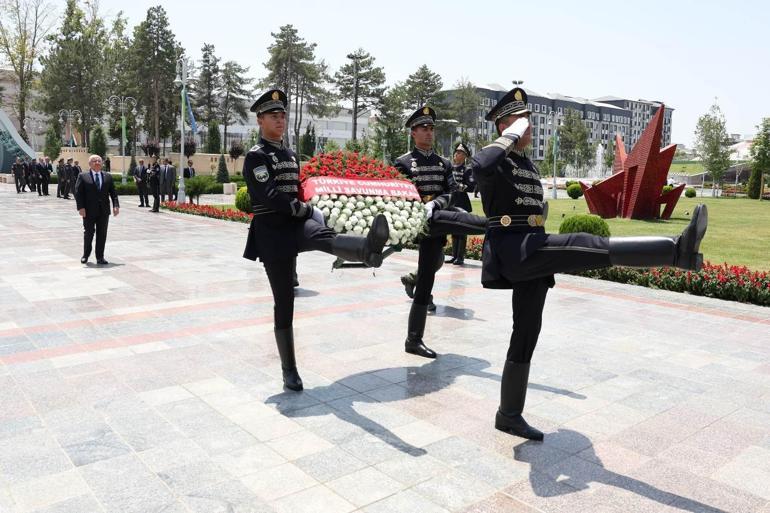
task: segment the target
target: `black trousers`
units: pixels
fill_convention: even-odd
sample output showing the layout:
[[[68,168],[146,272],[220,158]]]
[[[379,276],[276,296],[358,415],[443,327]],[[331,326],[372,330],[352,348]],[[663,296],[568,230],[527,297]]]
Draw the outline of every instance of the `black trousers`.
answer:
[[[294,303],[294,277],[296,269],[296,257],[279,260],[262,261],[271,287],[274,300],[274,323],[276,329],[283,329],[291,327],[293,323]],[[333,254],[333,241],[337,236],[336,232],[311,219],[304,222],[302,234],[299,241],[298,252],[315,251],[320,251]],[[287,237],[295,234],[287,233]]]
[[[147,184],[144,180],[135,182],[136,183],[140,201],[140,205],[145,206],[149,206],[149,200],[147,190]]]
[[[18,176],[14,176],[15,180],[15,184],[17,192],[18,193],[22,192],[23,188],[24,180],[22,176]]]
[[[62,188],[62,195],[64,198],[68,198],[71,191],[71,185],[69,180],[68,180],[63,183]]]
[[[548,289],[554,285],[553,274],[561,272],[573,272],[601,268],[610,266],[609,249],[609,239],[583,233],[548,235],[543,245],[521,262],[512,257],[503,258],[502,275],[513,284],[512,300],[513,328],[506,360],[518,363],[530,363],[538,340],[542,324],[542,314]]]
[[[152,210],[158,213],[160,202],[160,189],[159,185],[151,184],[150,186],[153,197],[153,201]]]
[[[62,195],[62,182],[60,178],[57,181],[57,197],[61,197]]]
[[[104,215],[92,218],[87,217],[83,218],[84,234],[84,247],[83,256],[90,256],[92,249],[92,244],[94,233],[96,236],[96,256],[97,260],[103,260],[109,219],[109,215]]]
[[[447,209],[434,212],[429,225],[429,235],[419,240],[419,247],[418,266],[414,296],[414,303],[422,305],[429,304],[432,290],[435,280],[435,273],[440,269],[444,262],[443,249],[446,243],[446,235],[463,235],[484,234],[487,222],[486,218],[468,213],[464,211]]]
[[[45,176],[41,179],[42,185],[42,194],[47,196],[49,193],[50,176],[46,177]]]

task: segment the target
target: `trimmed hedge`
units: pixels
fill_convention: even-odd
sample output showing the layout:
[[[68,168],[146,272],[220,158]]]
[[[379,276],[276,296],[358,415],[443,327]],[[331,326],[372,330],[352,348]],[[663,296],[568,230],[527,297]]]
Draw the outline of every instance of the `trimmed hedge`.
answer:
[[[559,234],[574,233],[586,233],[606,237],[610,237],[610,231],[609,226],[606,221],[597,215],[587,214],[578,214],[565,218],[559,228]]]
[[[577,183],[571,183],[567,188],[567,193],[571,199],[577,199],[583,196],[583,191],[581,186]]]
[[[247,214],[252,212],[251,205],[251,199],[246,186],[239,188],[236,194],[235,201],[235,205],[238,210]]]
[[[694,188],[690,187],[689,187],[685,189],[685,197],[689,198],[693,198],[696,197],[696,192]]]
[[[662,194],[665,194],[670,192],[675,188],[671,185],[664,185],[662,189]]]

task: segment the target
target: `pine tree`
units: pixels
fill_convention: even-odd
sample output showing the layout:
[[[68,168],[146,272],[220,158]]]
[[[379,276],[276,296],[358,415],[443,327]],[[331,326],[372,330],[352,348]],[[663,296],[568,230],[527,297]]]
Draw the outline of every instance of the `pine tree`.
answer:
[[[414,73],[409,76],[405,82],[406,94],[407,94],[406,107],[409,110],[415,110],[426,104],[430,104],[435,107],[436,103],[441,99],[441,90],[443,83],[439,74],[432,71],[423,63]]]
[[[106,153],[106,139],[105,134],[103,128],[99,125],[92,128],[90,136],[89,153],[96,154],[105,159]]]
[[[469,134],[473,132],[478,140],[482,134],[475,133],[482,99],[475,85],[465,77],[461,77],[455,84],[451,102],[449,106],[449,117],[458,121],[458,125],[461,132],[461,138],[468,140],[471,138]]]
[[[384,160],[390,161],[408,151],[404,127],[405,119],[403,115],[403,107],[406,95],[404,85],[397,83],[385,93],[374,124],[373,148],[375,156]]]
[[[206,153],[213,153],[211,154],[221,153],[222,150],[221,135],[219,131],[219,127],[216,121],[213,120],[208,123],[208,137],[206,147]]]
[[[128,176],[130,177],[134,177],[136,173],[135,174],[137,167],[137,162],[134,154],[131,154],[131,157],[128,172]]]
[[[244,67],[233,61],[227,61],[223,67],[221,81],[221,94],[219,100],[219,107],[218,114],[220,117],[224,131],[224,141],[227,145],[228,133],[228,126],[234,122],[248,120],[248,110],[247,99],[252,81],[244,76],[249,71],[249,67]]]
[[[220,59],[215,54],[215,48],[213,44],[204,43],[201,50],[202,56],[197,69],[197,77],[191,81],[190,88],[191,100],[194,106],[196,114],[201,123],[208,123],[218,117],[219,103],[219,91],[222,84],[222,71],[219,65]]]
[[[158,141],[167,137],[173,130],[178,119],[180,96],[174,84],[177,59],[183,52],[171,30],[166,12],[160,5],[148,9],[145,20],[135,27],[133,40],[129,53],[130,70],[140,87],[137,92],[137,99],[146,112],[145,122],[148,135]]]
[[[104,65],[104,52],[107,45],[108,38],[103,21],[93,5],[86,13],[78,7],[76,0],[67,0],[61,31],[51,38],[51,45],[48,52],[40,58],[42,69],[39,83],[41,92],[40,105],[43,111],[52,116],[57,116],[62,107],[78,110],[81,114],[81,124],[72,123],[73,129],[79,129],[83,134],[83,146],[89,146],[88,135],[85,124],[101,118],[105,110],[104,93],[110,72]]]
[[[61,130],[57,121],[54,121],[49,127],[46,133],[44,152],[52,161],[56,160],[59,156],[61,152],[62,141],[61,140]]]
[[[347,56],[350,62],[342,66],[335,75],[335,81],[339,89],[341,98],[351,101],[353,106],[352,111],[352,139],[355,140],[357,136],[357,121],[362,111],[380,106],[385,89],[385,75],[382,67],[378,67],[374,65],[375,58],[360,48]]]
[[[221,154],[219,159],[217,175],[216,176],[216,181],[220,183],[229,183],[230,179],[229,172],[227,167],[225,158],[223,154]]]
[[[609,137],[605,147],[604,158],[604,166],[611,171],[613,167],[615,159],[615,146],[616,148],[615,135]]]

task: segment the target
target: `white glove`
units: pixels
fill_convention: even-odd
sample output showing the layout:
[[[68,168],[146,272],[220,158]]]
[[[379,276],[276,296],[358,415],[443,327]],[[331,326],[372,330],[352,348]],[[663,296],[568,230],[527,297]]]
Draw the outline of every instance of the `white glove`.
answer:
[[[315,220],[315,221],[324,226],[325,226],[325,222],[323,213],[320,209],[314,206],[313,205],[312,210],[311,219]]]
[[[432,218],[433,211],[435,207],[435,203],[434,201],[430,201],[424,205],[426,215],[426,219],[429,220]]]
[[[513,135],[519,138],[523,137],[524,134],[530,125],[529,121],[526,117],[522,117],[517,119],[507,128],[503,131],[502,135]]]

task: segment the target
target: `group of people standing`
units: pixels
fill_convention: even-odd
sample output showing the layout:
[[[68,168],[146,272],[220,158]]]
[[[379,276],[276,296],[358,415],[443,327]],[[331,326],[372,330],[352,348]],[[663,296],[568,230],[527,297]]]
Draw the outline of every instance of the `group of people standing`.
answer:
[[[157,156],[153,154],[149,165],[145,165],[144,159],[139,160],[133,175],[138,191],[140,203],[137,207],[144,208],[151,208],[151,212],[159,212],[160,203],[164,201],[176,201],[178,190],[177,183],[178,177],[176,169],[168,158],[163,158],[162,164]],[[184,178],[190,178],[196,175],[192,163],[188,159],[188,167],[184,169]],[[149,200],[150,193],[153,197],[153,203],[151,207]]]
[[[27,159],[23,160],[18,156],[12,167],[17,194],[21,194],[29,188],[29,192],[37,192],[39,196],[49,196],[49,185],[53,168],[49,158],[47,157],[38,161],[35,159]]]
[[[395,167],[414,183],[423,201],[428,222],[425,232],[419,238],[418,272],[401,279],[413,299],[408,320],[405,352],[433,359],[437,353],[427,347],[423,339],[427,313],[431,306],[435,274],[444,262],[443,250],[448,234],[457,239],[454,261],[462,260],[462,236],[484,234],[481,279],[483,288],[512,290],[513,327],[502,375],[500,404],[493,425],[503,432],[533,440],[542,440],[544,435],[522,418],[531,361],[540,332],[546,293],[555,283],[555,273],[589,270],[617,265],[640,267],[669,266],[699,271],[704,260],[699,248],[708,224],[706,207],[700,204],[694,209],[689,226],[677,237],[602,237],[584,233],[556,235],[546,233],[544,227],[547,210],[538,169],[524,152],[532,139],[527,93],[518,86],[503,97],[485,117],[495,125],[499,137],[472,157],[468,148],[461,144],[455,148],[454,165],[433,151],[433,133],[436,115],[432,107],[422,106],[406,121],[416,148],[396,160]],[[299,163],[296,154],[283,143],[287,101],[284,91],[272,90],[263,94],[250,109],[256,113],[262,139],[246,155],[243,170],[254,213],[243,257],[263,262],[274,300],[274,332],[281,363],[284,387],[297,392],[304,389],[296,364],[293,330],[294,295],[292,291],[297,254],[306,251],[322,251],[352,262],[361,262],[370,268],[383,265],[383,248],[389,236],[389,224],[382,214],[375,216],[367,236],[338,234],[327,227],[321,210],[300,199]],[[456,204],[474,186],[481,196],[486,217],[473,215]]]

